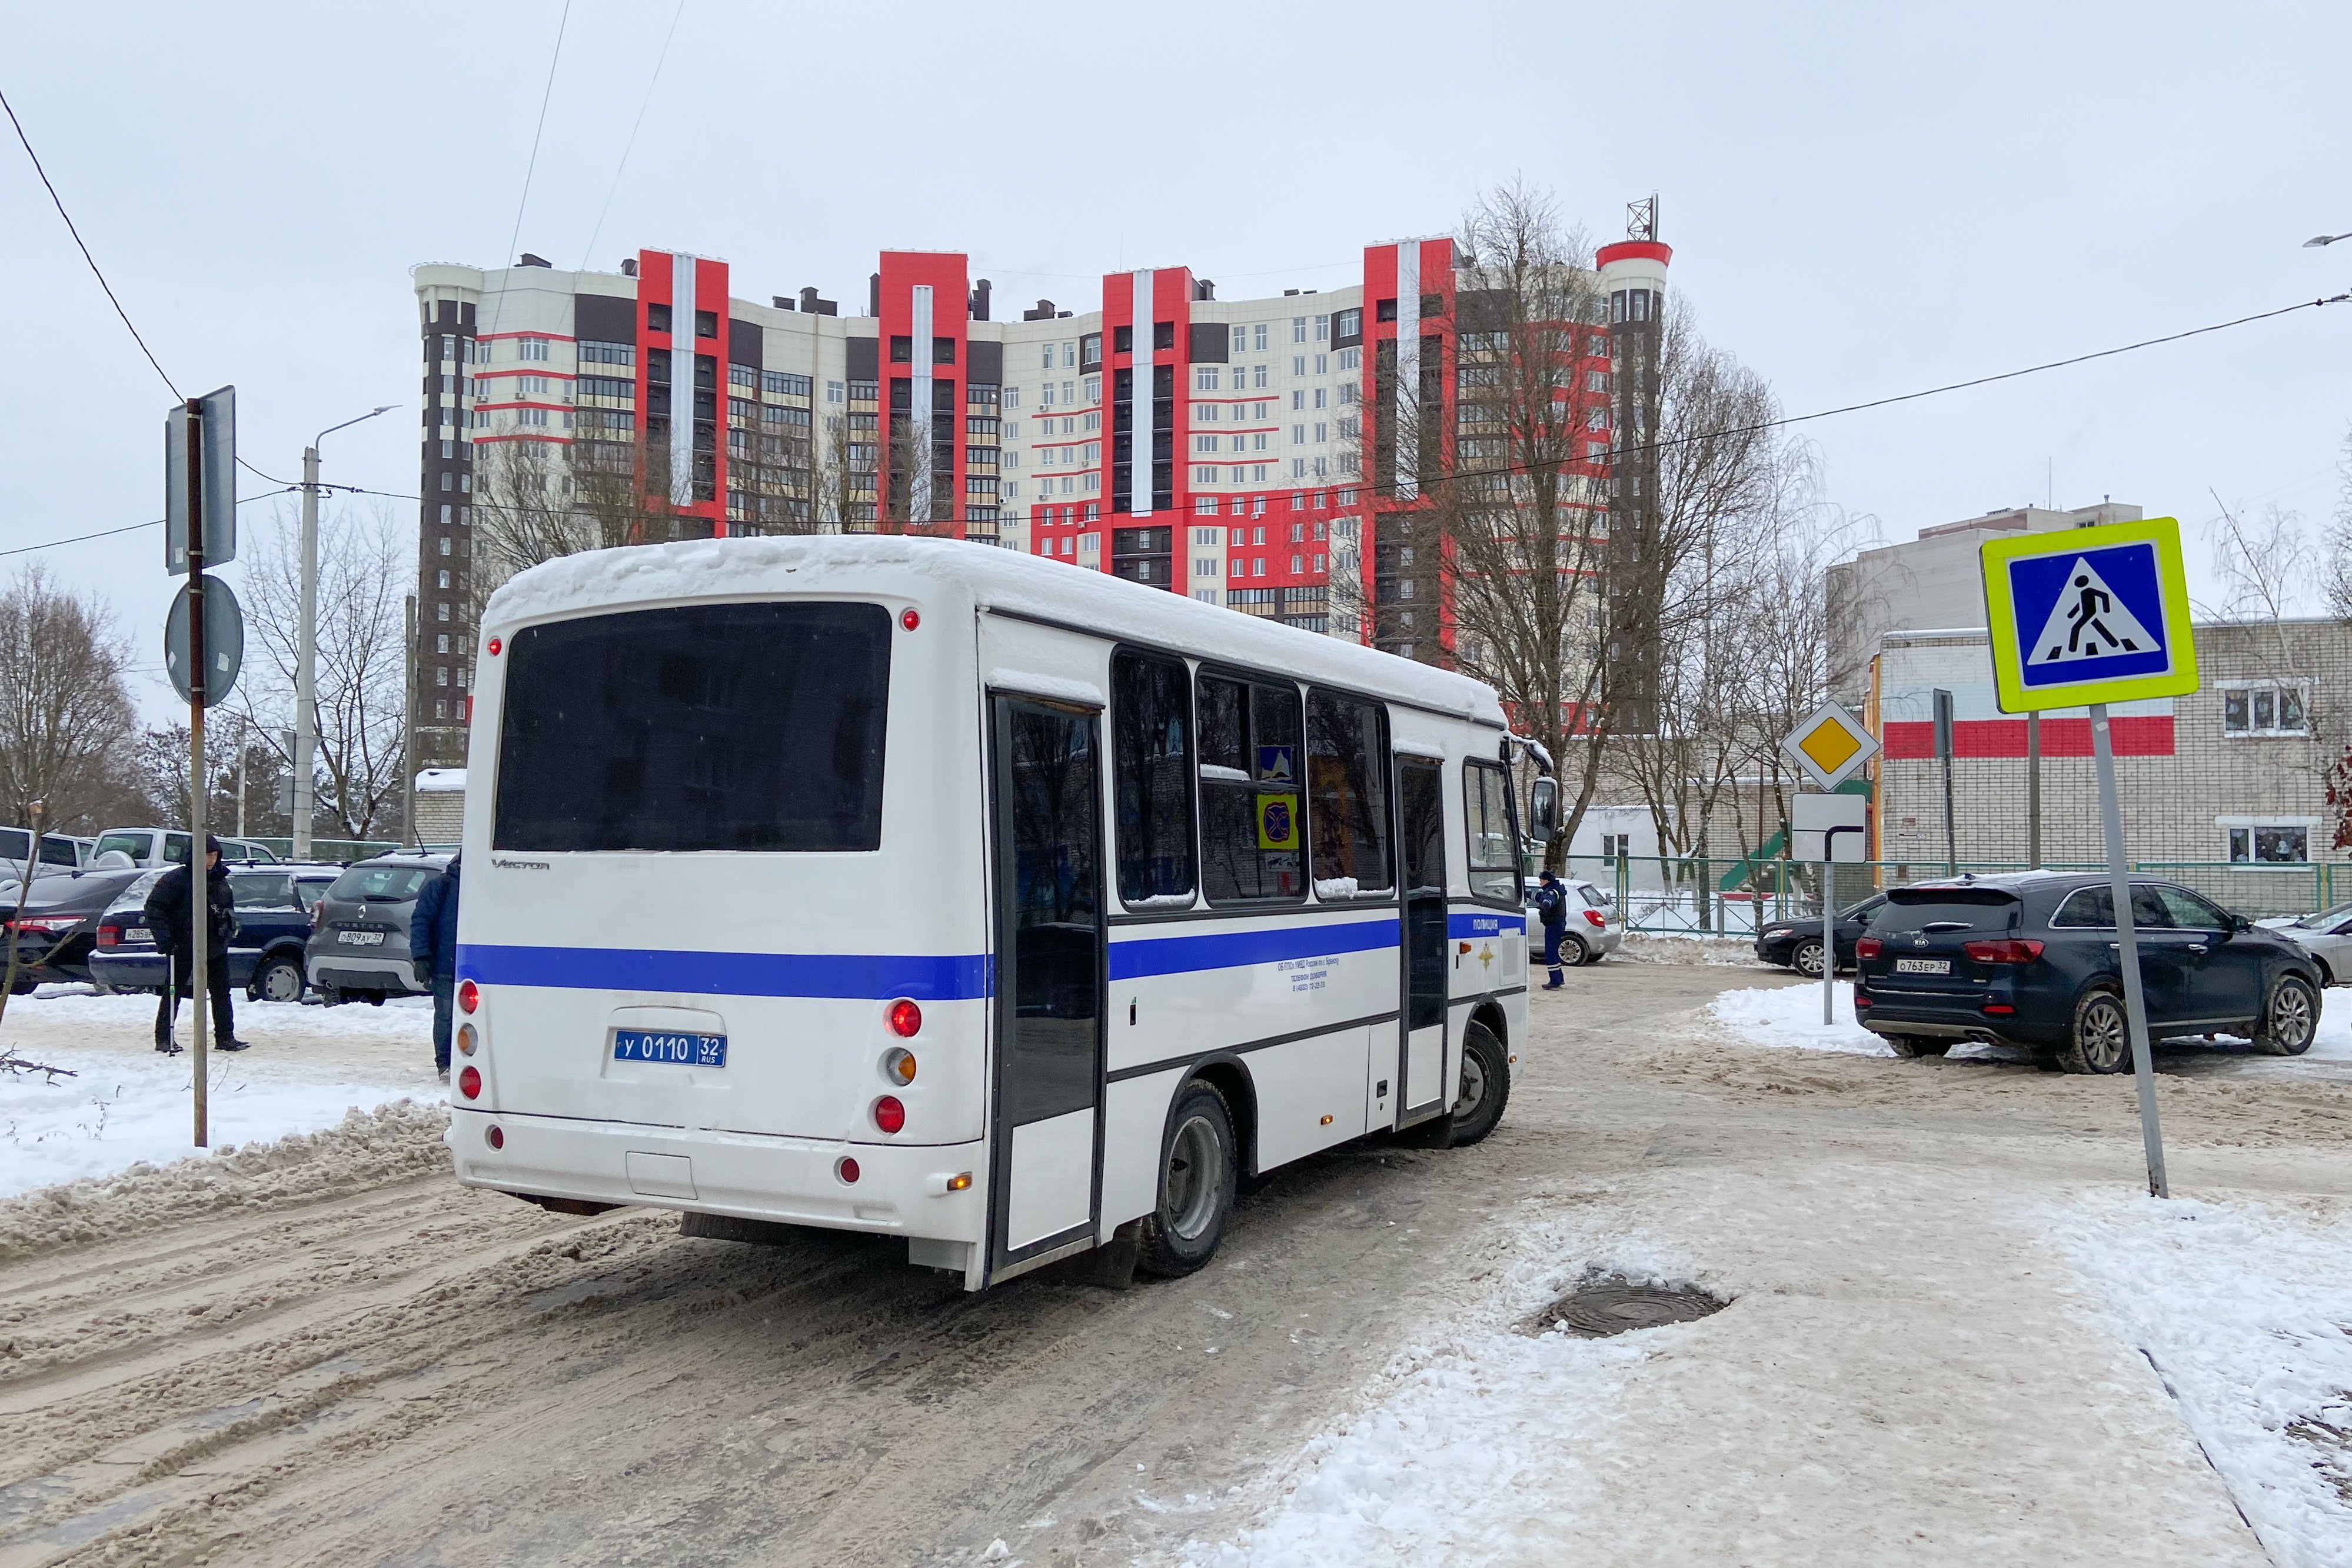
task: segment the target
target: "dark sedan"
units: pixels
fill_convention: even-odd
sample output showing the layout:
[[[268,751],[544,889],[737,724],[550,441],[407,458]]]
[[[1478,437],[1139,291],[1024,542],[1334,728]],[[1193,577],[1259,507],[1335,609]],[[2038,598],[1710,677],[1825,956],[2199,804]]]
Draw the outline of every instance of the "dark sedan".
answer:
[[[1891,890],[1857,946],[1856,1019],[1905,1056],[1939,1054],[1959,1040],[1976,1040],[2027,1047],[2044,1067],[2106,1074],[2131,1070],[2132,1059],[2121,987],[2112,894],[2105,874],[2025,874],[1937,882]],[[2152,1039],[2223,1032],[2246,1037],[2264,1054],[2299,1055],[2312,1044],[2320,1014],[2321,976],[2312,959],[2295,944],[2174,884],[2134,880],[2132,915]]]
[[[1769,921],[1759,932],[1754,947],[1760,961],[1791,968],[1809,977],[1818,978],[1821,975],[1822,924],[1819,918],[1799,919]],[[1839,970],[1850,970],[1853,966],[1855,946],[1872,915],[1885,904],[1886,894],[1878,893],[1841,912],[1834,931]]]
[[[16,989],[21,994],[47,982],[84,982],[94,978],[89,967],[102,913],[121,891],[143,874],[133,870],[64,872],[35,877],[21,916],[16,915],[16,886],[12,881],[0,894],[0,915],[13,929],[18,966]]]
[[[233,871],[227,879],[235,900],[236,930],[228,946],[231,984],[244,986],[251,1000],[300,1001],[304,988],[303,954],[311,930],[311,912],[339,872],[331,866],[275,865],[268,869]],[[91,977],[117,989],[160,990],[165,982],[167,964],[147,928],[143,903],[160,872],[147,873],[107,910],[97,929],[97,949],[89,959]]]

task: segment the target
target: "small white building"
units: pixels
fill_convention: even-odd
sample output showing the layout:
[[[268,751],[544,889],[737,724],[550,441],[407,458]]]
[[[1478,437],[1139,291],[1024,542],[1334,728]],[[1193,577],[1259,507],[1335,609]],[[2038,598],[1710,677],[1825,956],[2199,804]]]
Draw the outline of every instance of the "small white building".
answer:
[[[418,773],[415,781],[415,820],[412,825],[412,837],[425,848],[454,848],[461,841],[467,778],[465,768],[425,769]]]

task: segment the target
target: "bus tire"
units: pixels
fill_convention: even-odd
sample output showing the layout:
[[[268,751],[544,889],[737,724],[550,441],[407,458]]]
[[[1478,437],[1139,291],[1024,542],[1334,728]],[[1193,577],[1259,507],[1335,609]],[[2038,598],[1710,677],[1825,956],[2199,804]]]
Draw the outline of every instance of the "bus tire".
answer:
[[[1482,1142],[1497,1125],[1507,1104],[1510,1086],[1508,1055],[1486,1024],[1475,1021],[1468,1024],[1464,1034],[1461,1088],[1450,1123],[1450,1146],[1462,1147]]]
[[[1209,1083],[1193,1079],[1180,1091],[1171,1113],[1164,1148],[1158,1205],[1140,1225],[1139,1269],[1155,1277],[1174,1278],[1196,1271],[1211,1260],[1223,1239],[1235,1200],[1237,1163],[1232,1117],[1222,1094]]]

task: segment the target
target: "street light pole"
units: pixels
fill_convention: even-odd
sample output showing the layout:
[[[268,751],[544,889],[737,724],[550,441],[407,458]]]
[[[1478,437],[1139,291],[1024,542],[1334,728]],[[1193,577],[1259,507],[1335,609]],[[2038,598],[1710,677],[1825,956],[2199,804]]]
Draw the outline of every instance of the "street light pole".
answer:
[[[2302,243],[2304,248],[2311,248],[2323,247],[2347,239],[2352,239],[2352,232],[2330,235],[2316,235]]]
[[[304,450],[300,527],[300,572],[296,690],[297,715],[293,766],[292,859],[308,862],[312,853],[312,821],[314,814],[314,760],[317,737],[315,702],[316,598],[318,570],[317,502],[319,487],[319,446],[326,434],[386,413],[394,405],[383,405],[367,413],[320,432]]]

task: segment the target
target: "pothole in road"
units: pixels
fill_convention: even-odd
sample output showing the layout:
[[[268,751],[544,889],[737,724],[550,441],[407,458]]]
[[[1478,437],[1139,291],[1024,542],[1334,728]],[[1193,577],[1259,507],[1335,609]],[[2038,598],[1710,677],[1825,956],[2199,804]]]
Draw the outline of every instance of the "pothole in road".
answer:
[[[1558,1331],[1580,1337],[1596,1338],[1701,1319],[1719,1311],[1729,1303],[1697,1287],[1638,1282],[1617,1275],[1587,1278],[1524,1322],[1521,1331],[1533,1336]]]

